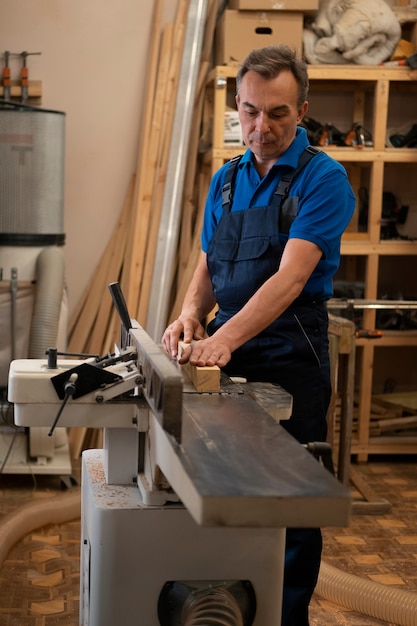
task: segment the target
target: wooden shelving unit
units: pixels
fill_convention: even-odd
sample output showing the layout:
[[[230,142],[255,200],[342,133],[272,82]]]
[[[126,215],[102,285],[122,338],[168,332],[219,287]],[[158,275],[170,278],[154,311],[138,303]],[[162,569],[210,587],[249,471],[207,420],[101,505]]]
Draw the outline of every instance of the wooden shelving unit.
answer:
[[[308,115],[322,123],[332,123],[343,131],[348,131],[354,122],[362,124],[373,136],[373,147],[327,147],[322,148],[345,166],[358,198],[358,205],[351,223],[343,237],[341,267],[335,279],[361,282],[364,286],[363,298],[370,300],[380,299],[391,288],[405,295],[414,289],[412,297],[417,299],[416,277],[417,273],[417,241],[400,239],[385,239],[381,229],[381,216],[384,191],[391,191],[401,203],[417,210],[417,148],[387,148],[387,131],[417,120],[415,104],[417,100],[417,71],[406,67],[330,66],[309,66],[310,91]],[[362,461],[367,460],[369,454],[417,454],[417,437],[405,435],[370,437],[372,395],[381,392],[383,383],[374,376],[386,351],[386,378],[396,378],[401,391],[417,390],[417,369],[415,365],[417,353],[417,330],[383,331],[382,339],[356,339],[356,426],[352,439],[352,452]],[[233,105],[236,67],[218,66],[212,70],[207,85],[207,122],[211,127],[212,145],[206,156],[213,173],[227,160],[244,151],[244,146],[224,146],[224,111]],[[367,188],[369,200],[367,226],[359,225],[359,188]],[[400,371],[389,372],[392,350],[408,352],[404,358],[405,377]],[[363,312],[361,327],[371,330],[376,329],[376,310],[368,309]],[[408,371],[414,361],[414,371]]]

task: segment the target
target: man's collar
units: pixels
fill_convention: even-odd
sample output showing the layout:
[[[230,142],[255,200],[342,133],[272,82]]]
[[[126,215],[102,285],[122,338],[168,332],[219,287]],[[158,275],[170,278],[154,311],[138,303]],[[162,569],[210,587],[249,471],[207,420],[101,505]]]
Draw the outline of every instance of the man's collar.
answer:
[[[303,127],[297,126],[295,138],[287,149],[279,158],[276,162],[273,167],[280,166],[286,166],[295,169],[298,165],[299,158],[305,147],[309,145],[306,131]],[[254,156],[251,150],[247,148],[240,161],[239,166],[240,168],[244,167],[246,163],[252,164]]]

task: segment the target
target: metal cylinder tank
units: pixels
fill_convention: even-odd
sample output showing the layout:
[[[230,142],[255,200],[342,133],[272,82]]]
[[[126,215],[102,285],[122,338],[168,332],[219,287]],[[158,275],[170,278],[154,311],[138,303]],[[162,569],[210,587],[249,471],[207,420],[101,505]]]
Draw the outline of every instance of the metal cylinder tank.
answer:
[[[63,112],[9,103],[0,107],[0,246],[36,246],[61,245],[65,244],[64,221],[64,168],[65,146],[65,116]]]

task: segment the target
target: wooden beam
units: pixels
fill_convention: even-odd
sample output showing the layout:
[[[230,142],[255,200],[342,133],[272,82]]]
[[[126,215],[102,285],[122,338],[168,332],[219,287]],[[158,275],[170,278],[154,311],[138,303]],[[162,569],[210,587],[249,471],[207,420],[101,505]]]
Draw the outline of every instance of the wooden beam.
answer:
[[[180,19],[173,29],[170,48],[165,50],[161,57],[161,65],[165,70],[161,76],[162,83],[159,89],[161,96],[161,109],[160,113],[162,132],[157,157],[157,167],[154,177],[148,235],[146,244],[147,248],[146,260],[142,273],[142,280],[137,309],[135,316],[141,325],[145,326],[153,276],[155,251],[157,246],[165,181],[167,177],[167,170],[174,118],[172,103],[179,97],[178,90],[178,84],[184,39],[186,14],[184,6]],[[164,67],[162,63],[165,58],[167,62]]]
[[[192,383],[197,392],[220,392],[220,368],[217,366],[205,366],[203,367],[191,365],[189,362],[181,366]],[[181,355],[184,349],[189,345],[184,342],[179,342],[179,354]]]

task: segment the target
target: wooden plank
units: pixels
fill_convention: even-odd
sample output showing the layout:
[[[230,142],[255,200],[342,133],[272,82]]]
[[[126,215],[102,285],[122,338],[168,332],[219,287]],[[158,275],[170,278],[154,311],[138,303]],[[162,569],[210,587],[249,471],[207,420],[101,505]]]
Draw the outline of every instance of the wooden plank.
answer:
[[[104,322],[102,317],[97,321],[101,306],[105,300],[103,299],[105,287],[111,280],[112,273],[116,271],[123,259],[123,245],[128,229],[128,219],[131,208],[133,177],[116,227],[106,247],[94,273],[85,291],[81,304],[75,312],[70,324],[68,350],[72,352],[85,352],[90,350],[100,355],[102,346],[102,337],[105,331],[102,327]],[[94,336],[94,341],[90,340],[92,332]]]
[[[242,389],[244,393],[254,399],[275,421],[279,422],[290,419],[292,412],[293,403],[292,396],[279,386],[271,383],[266,383],[257,382],[253,383],[242,383]]]
[[[376,84],[376,88],[374,104],[374,124],[373,133],[374,149],[383,151],[385,147],[388,113],[390,86],[388,78],[383,80],[378,80]]]
[[[113,249],[107,260],[107,268],[101,277],[100,282],[102,290],[102,294],[98,306],[98,313],[94,324],[93,329],[88,341],[87,352],[102,354],[106,353],[111,347],[106,342],[106,333],[113,308],[113,303],[107,288],[108,284],[119,279],[122,266],[129,233],[129,224],[133,198],[134,184],[135,177],[132,176],[120,218],[114,234],[114,244]]]
[[[390,408],[391,410],[395,409],[413,411],[417,410],[417,391],[412,391],[408,392],[399,392],[393,393],[377,394],[372,396],[373,401],[380,404],[381,406]]]
[[[70,455],[73,460],[80,458],[82,451],[84,448],[84,443],[87,432],[87,427],[74,427],[68,429],[68,442],[70,451]]]
[[[205,366],[203,367],[191,365],[189,362],[181,366],[192,383],[197,392],[220,392],[220,368],[217,366]],[[184,349],[190,344],[180,341],[179,344],[179,355],[181,355]]]
[[[140,288],[145,247],[147,236],[147,224],[149,217],[149,202],[142,205],[143,200],[149,198],[152,191],[153,171],[156,162],[155,149],[155,138],[154,133],[158,131],[153,127],[154,119],[155,90],[156,85],[160,43],[160,37],[163,9],[163,0],[156,0],[154,9],[150,35],[152,43],[149,54],[148,73],[145,90],[146,98],[142,116],[140,146],[137,163],[135,196],[131,227],[131,235],[127,252],[121,284],[129,311],[134,315],[137,309],[138,296]]]
[[[386,419],[378,421],[376,425],[380,432],[385,432],[401,430],[415,430],[417,427],[417,415],[412,416],[390,419]]]
[[[166,110],[160,109],[158,116],[154,116],[155,100],[159,95],[155,89],[155,95],[148,104],[152,109],[152,121],[149,134],[149,147],[142,162],[141,175],[141,183],[139,187],[140,197],[137,212],[139,219],[138,224],[133,230],[133,253],[131,257],[129,271],[129,281],[127,290],[127,301],[128,307],[132,314],[141,324],[145,326],[146,319],[143,311],[147,309],[147,301],[149,297],[147,284],[143,284],[148,271],[147,266],[153,263],[155,251],[149,241],[151,229],[156,228],[151,224],[158,223],[160,212],[160,200],[154,197],[156,189],[159,196],[163,196],[163,191],[166,175],[162,172],[160,162],[165,150],[168,150],[171,134],[166,125],[163,129],[161,115],[166,115]],[[188,0],[183,0],[178,5],[175,23],[173,29],[173,46],[170,53],[176,61],[180,55],[185,29],[186,15],[188,8]],[[179,67],[175,66],[174,75],[168,76],[168,87],[171,81],[177,85]],[[176,95],[171,91],[171,99],[175,100]],[[162,61],[160,57],[158,69]],[[171,63],[171,67],[175,64]]]
[[[164,80],[160,90],[162,97],[160,117],[162,131],[160,144],[157,156],[158,161],[154,179],[148,234],[146,245],[147,250],[146,259],[143,269],[143,275],[135,318],[144,326],[146,322],[149,302],[149,297],[152,283],[154,266],[154,258],[160,226],[161,209],[164,195],[164,185],[167,175],[169,152],[171,143],[174,115],[172,104],[179,97],[178,90],[178,84],[185,30],[185,23],[178,22],[173,30],[172,44],[169,49],[163,51],[166,63]]]
[[[350,479],[353,485],[364,498],[364,501],[353,500],[353,511],[368,514],[382,514],[387,512],[391,507],[391,503],[384,498],[379,497],[359,472],[351,466],[350,471]]]
[[[196,171],[199,160],[199,151],[200,135],[197,133],[191,135],[188,154],[187,165],[187,176],[184,183],[183,200],[183,207],[178,255],[178,261],[177,280],[179,280],[184,269],[188,265],[193,243],[193,236],[196,218],[199,209],[198,204],[195,200],[196,190]],[[193,128],[199,128],[203,114],[204,94],[202,87],[206,79],[209,66],[208,62],[203,62],[200,67],[199,81],[192,125]]]

